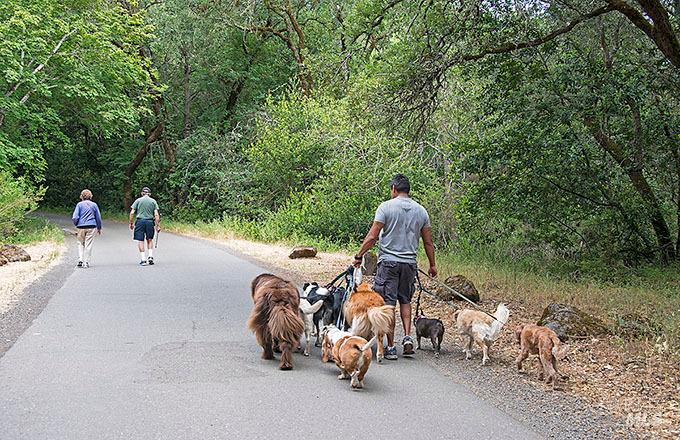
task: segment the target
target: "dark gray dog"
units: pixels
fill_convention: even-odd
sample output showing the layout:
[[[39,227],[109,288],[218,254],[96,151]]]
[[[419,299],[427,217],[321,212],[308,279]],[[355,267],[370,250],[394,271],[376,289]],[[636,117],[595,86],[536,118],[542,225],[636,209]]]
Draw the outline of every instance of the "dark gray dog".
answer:
[[[441,320],[426,318],[421,315],[414,318],[414,325],[416,329],[417,343],[417,349],[421,349],[421,338],[423,337],[430,338],[433,348],[435,351],[435,356],[438,357],[440,353],[444,332],[444,326]]]

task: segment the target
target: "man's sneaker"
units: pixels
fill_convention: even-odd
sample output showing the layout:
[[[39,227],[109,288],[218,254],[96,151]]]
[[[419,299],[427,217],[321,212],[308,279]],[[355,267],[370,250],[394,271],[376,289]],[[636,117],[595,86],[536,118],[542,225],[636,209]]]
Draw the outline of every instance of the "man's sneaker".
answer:
[[[384,358],[390,360],[396,360],[398,359],[396,347],[395,346],[389,347],[389,346],[385,348],[384,353]]]
[[[141,260],[143,261],[140,261],[139,265],[141,266],[145,266],[147,265],[147,261],[145,260]]]
[[[148,265],[154,265],[154,261],[153,257],[149,257],[148,260]]]
[[[77,265],[78,268],[82,268],[83,266],[83,262],[81,261],[79,261]]]
[[[84,268],[88,268],[90,267],[88,262],[84,262],[82,266]]]
[[[407,335],[403,338],[402,342],[403,348],[403,356],[406,357],[412,357],[416,354],[415,353],[413,349],[413,341],[411,337]]]

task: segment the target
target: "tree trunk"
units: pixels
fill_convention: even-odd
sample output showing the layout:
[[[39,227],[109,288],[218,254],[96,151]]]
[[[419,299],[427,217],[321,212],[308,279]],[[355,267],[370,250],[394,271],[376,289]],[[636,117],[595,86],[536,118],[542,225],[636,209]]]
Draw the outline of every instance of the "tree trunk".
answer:
[[[124,171],[124,198],[123,202],[125,211],[129,210],[132,203],[133,194],[132,181],[132,177],[145,158],[152,144],[158,140],[163,133],[164,129],[164,125],[162,122],[158,122],[146,136],[144,142]]]
[[[191,102],[190,79],[192,71],[190,65],[188,61],[188,56],[184,54],[183,85],[183,94],[184,98],[183,115],[183,139],[189,137],[191,129]]]
[[[593,118],[586,118],[584,122],[597,142],[614,160],[627,174],[631,182],[633,187],[643,200],[649,209],[649,219],[656,236],[662,259],[666,263],[675,258],[675,245],[672,240],[670,230],[661,210],[657,197],[645,177],[641,165],[633,162],[625,153],[622,147],[619,145],[604,132],[598,123]]]
[[[676,225],[677,229],[676,234],[676,258],[680,259],[680,147],[674,137],[667,122],[664,121],[663,127],[664,129],[664,133],[671,143],[671,154],[674,160],[676,175],[676,192],[675,196],[676,208]],[[662,112],[662,117],[664,116]]]

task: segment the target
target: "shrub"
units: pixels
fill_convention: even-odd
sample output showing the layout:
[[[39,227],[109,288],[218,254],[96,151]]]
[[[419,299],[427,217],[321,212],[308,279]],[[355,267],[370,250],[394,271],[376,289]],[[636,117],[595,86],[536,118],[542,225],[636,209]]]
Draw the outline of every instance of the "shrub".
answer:
[[[37,205],[44,193],[44,189],[35,190],[22,179],[17,179],[5,172],[0,172],[0,241],[6,241],[11,236],[17,232],[17,228],[20,223],[24,221],[24,215],[28,212],[37,208]]]

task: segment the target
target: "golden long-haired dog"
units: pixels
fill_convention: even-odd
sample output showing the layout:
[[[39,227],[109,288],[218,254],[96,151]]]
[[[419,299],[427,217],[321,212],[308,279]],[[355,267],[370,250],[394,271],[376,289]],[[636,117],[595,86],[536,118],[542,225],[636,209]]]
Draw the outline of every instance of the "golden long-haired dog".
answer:
[[[282,353],[279,369],[284,370],[289,370],[293,368],[292,357],[292,349],[297,345],[304,330],[304,324],[299,315],[299,296],[297,288],[290,282],[271,274],[261,274],[252,281],[251,288],[251,293],[254,304],[247,326],[255,333],[258,344],[264,348],[262,359],[274,359],[274,348],[278,347]]]
[[[523,361],[531,354],[538,354],[539,359],[542,370],[539,376],[539,380],[545,379],[546,383],[552,382],[553,388],[555,388],[557,379],[557,361],[566,356],[568,349],[568,345],[561,345],[560,341],[556,333],[548,327],[530,324],[518,328],[515,333],[517,342],[520,343],[521,351],[516,361],[517,368],[521,371]]]
[[[372,290],[365,282],[358,286],[356,291],[350,295],[349,299],[344,306],[344,312],[347,322],[350,326],[350,331],[353,335],[361,337],[368,340],[376,336],[378,340],[377,357],[378,362],[382,362],[384,358],[383,337],[394,330],[394,306],[386,305],[383,298],[377,293]]]

